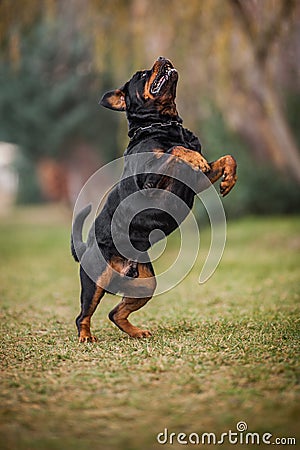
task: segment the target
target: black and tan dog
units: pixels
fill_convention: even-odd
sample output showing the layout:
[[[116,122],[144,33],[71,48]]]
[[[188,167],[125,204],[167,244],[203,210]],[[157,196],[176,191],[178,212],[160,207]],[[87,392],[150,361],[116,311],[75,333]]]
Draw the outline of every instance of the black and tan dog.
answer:
[[[201,153],[201,146],[197,137],[190,131],[182,126],[182,121],[177,112],[175,101],[178,73],[169,60],[159,57],[150,70],[139,71],[119,89],[106,93],[101,100],[100,104],[115,111],[125,111],[128,119],[130,143],[125,153],[125,167],[124,173],[120,181],[110,193],[102,210],[96,219],[86,243],[82,241],[82,229],[84,221],[92,208],[88,207],[81,211],[74,220],[72,234],[72,252],[76,261],[92,261],[95,248],[103,254],[103,259],[93,265],[93,277],[80,267],[81,287],[81,312],[76,321],[80,342],[93,342],[97,339],[91,334],[90,327],[91,318],[105,292],[127,291],[122,300],[109,314],[109,318],[123,331],[132,337],[140,338],[152,336],[150,332],[132,325],[128,320],[128,316],[142,307],[151,299],[156,287],[154,272],[150,259],[141,261],[133,252],[120,252],[120,248],[116,248],[111,229],[112,218],[116,210],[129,195],[141,191],[167,192],[177,195],[191,210],[196,192],[204,189],[203,178],[209,183],[213,183],[222,177],[220,191],[223,196],[227,195],[236,182],[236,162],[232,156],[225,156],[209,164]],[[153,206],[153,194],[149,208],[142,208],[140,212],[134,215],[129,227],[129,237],[133,249],[146,253],[152,243],[149,239],[151,231],[158,229],[168,236],[188,214],[182,213],[177,222],[159,203],[165,201],[161,195],[154,197],[158,207]],[[153,169],[144,172],[141,167],[132,168],[132,154],[138,162],[144,160],[137,157],[143,153],[151,158],[147,160]],[[178,175],[182,170],[188,170],[187,175],[194,180],[192,185],[186,185]],[[119,222],[118,236],[122,242],[122,232],[128,235],[128,230],[124,224],[124,230]],[[125,283],[133,287],[132,292],[125,289]],[[129,214],[130,202],[123,214]],[[135,280],[139,282],[134,292]],[[124,286],[119,280],[124,279]],[[201,179],[198,186],[196,181]],[[115,278],[118,273],[119,281]],[[131,162],[126,162],[129,157]]]

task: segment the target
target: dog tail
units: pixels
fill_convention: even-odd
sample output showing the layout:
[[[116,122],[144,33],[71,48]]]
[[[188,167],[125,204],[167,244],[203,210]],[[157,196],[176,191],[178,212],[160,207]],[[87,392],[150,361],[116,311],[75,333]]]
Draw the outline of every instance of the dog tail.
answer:
[[[81,258],[86,250],[87,246],[83,241],[82,236],[82,231],[84,222],[86,218],[90,213],[93,206],[90,204],[80,211],[75,218],[72,226],[71,243],[71,251],[75,261],[79,262]]]

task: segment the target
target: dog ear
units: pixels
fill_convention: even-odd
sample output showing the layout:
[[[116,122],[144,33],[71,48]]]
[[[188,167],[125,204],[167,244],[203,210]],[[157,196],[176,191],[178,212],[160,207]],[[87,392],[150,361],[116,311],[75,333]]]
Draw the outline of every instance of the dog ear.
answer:
[[[99,103],[100,104],[105,107],[113,110],[120,111],[125,111],[126,109],[124,87],[122,87],[122,88],[107,92],[103,96]]]

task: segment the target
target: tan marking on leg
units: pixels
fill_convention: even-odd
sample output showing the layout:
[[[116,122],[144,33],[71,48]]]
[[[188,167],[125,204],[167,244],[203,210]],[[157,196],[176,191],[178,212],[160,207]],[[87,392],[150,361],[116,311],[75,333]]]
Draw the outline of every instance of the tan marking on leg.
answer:
[[[88,311],[86,316],[82,320],[80,324],[79,343],[96,342],[96,337],[91,334],[90,328],[91,318],[95,311],[101,299],[105,292],[105,289],[109,284],[113,275],[113,271],[121,272],[121,271],[124,266],[124,262],[121,258],[115,257],[110,262],[107,266],[104,271],[97,280],[97,286]]]
[[[120,329],[126,333],[131,337],[136,338],[142,338],[151,336],[151,332],[147,330],[143,330],[131,324],[128,320],[128,316],[133,312],[138,310],[144,306],[151,298],[156,287],[156,281],[154,275],[146,264],[138,264],[139,278],[132,281],[134,283],[138,280],[140,281],[142,278],[145,282],[143,288],[149,293],[148,297],[140,298],[123,297],[122,301],[113,309],[109,315],[109,317]]]
[[[95,311],[99,303],[105,292],[103,288],[97,285],[97,287],[87,314],[83,319],[80,324],[79,344],[80,343],[84,343],[91,342],[93,343],[97,341],[97,338],[91,334],[90,327],[91,318]]]
[[[178,158],[182,161],[189,165],[195,170],[200,170],[204,173],[205,173],[211,170],[211,168],[209,164],[205,158],[202,155],[195,151],[186,148],[182,146],[177,146],[172,149],[171,154]]]
[[[93,337],[90,330],[90,323],[91,317],[89,316],[83,319],[80,324],[80,328],[79,343],[86,343],[91,342],[93,343],[97,341],[97,339],[94,335]]]
[[[118,304],[114,311],[113,317],[113,321],[120,329],[126,333],[131,337],[136,338],[151,337],[151,332],[147,330],[143,330],[131,324],[127,318],[132,312],[136,311],[141,308],[149,301],[151,297],[141,299],[137,298],[123,297],[122,301]]]
[[[236,170],[237,166],[235,159],[231,155],[227,155],[211,163],[210,164],[212,170],[208,173],[206,175],[212,183],[216,182],[219,178],[223,176],[220,186],[220,191],[222,196],[226,196],[231,190],[234,186],[237,180]]]
[[[112,261],[109,263],[107,263],[107,265],[103,273],[98,277],[97,282],[97,286],[104,288],[108,286],[111,280],[113,273],[113,268],[114,264]]]
[[[157,159],[161,158],[165,153],[162,149],[157,148],[157,149],[152,150],[152,151]]]
[[[145,264],[139,263],[138,266],[139,274],[139,278],[147,279],[152,280],[153,284],[155,284],[154,288],[154,290],[156,286],[155,277],[154,275],[147,264]]]

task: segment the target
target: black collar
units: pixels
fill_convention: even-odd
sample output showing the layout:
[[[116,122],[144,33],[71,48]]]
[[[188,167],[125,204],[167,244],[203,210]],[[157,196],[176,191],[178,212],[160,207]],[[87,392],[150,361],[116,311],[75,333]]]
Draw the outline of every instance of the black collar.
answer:
[[[171,120],[173,121],[161,123],[159,122],[152,123],[152,124],[148,126],[140,127],[136,129],[129,130],[128,135],[130,138],[130,140],[133,140],[136,136],[138,134],[141,132],[148,130],[150,131],[153,127],[157,127],[158,126],[163,127],[174,126],[178,126],[182,127],[182,123],[178,122],[179,121]]]

